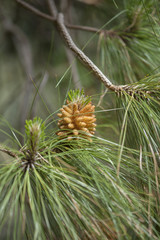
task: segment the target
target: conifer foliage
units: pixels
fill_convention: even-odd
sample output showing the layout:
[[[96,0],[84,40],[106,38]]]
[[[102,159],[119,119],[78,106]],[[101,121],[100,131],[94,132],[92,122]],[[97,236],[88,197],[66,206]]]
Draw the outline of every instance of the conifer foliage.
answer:
[[[44,12],[22,0],[15,0],[21,6],[26,8],[36,15],[53,22],[57,31],[67,45],[86,67],[90,69],[99,84],[103,84],[101,89],[107,88],[97,101],[96,97],[86,97],[84,91],[79,89],[69,90],[61,108],[50,114],[44,120],[39,117],[31,119],[26,119],[25,130],[24,134],[13,128],[4,118],[0,118],[0,132],[7,136],[7,141],[0,146],[0,239],[19,240],[119,240],[160,240],[160,110],[160,77],[159,68],[160,64],[159,21],[159,15],[157,11],[158,1],[148,0],[123,0],[123,9],[118,7],[116,1],[111,1],[116,9],[122,9],[110,21],[105,24],[108,28],[114,20],[119,20],[116,26],[111,25],[111,29],[98,29],[91,27],[69,24],[64,21],[63,16],[57,9],[62,7],[52,0],[44,1],[50,10],[51,14]],[[99,39],[98,45],[99,63],[99,68],[76,46],[71,37],[68,28],[84,31],[95,32]],[[111,115],[117,110],[117,117],[112,116],[111,133],[116,132],[116,141],[109,140],[109,134],[102,138],[99,127],[106,133],[107,120],[106,115],[104,124],[99,123],[104,113],[111,109]],[[57,83],[57,88],[65,81],[65,74],[72,66],[73,62]],[[106,3],[96,1],[95,8],[102,12],[101,6]],[[4,130],[4,124],[10,130],[11,134]],[[36,92],[42,97],[35,83]],[[106,102],[113,108],[106,109]],[[100,69],[105,71],[106,76],[102,73]],[[80,1],[82,5],[86,2]]]

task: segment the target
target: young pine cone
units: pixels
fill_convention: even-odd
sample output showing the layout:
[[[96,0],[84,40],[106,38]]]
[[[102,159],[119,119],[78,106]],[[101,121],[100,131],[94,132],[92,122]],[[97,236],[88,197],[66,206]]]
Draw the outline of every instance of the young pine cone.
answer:
[[[60,109],[61,113],[56,114],[61,118],[58,122],[58,125],[60,129],[57,133],[58,136],[70,139],[71,139],[72,136],[80,136],[86,138],[91,141],[91,137],[95,132],[96,123],[96,118],[94,114],[95,106],[90,102],[85,105],[85,104],[80,101],[74,101],[74,102],[67,100],[67,105],[65,105]]]

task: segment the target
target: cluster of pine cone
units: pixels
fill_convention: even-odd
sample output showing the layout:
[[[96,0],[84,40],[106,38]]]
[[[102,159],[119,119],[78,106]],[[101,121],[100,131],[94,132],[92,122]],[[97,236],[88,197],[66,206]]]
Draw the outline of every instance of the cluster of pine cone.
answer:
[[[90,101],[89,103],[85,105],[80,102],[72,102],[68,100],[66,101],[67,105],[65,105],[60,109],[61,113],[56,114],[61,118],[58,122],[58,125],[60,129],[57,133],[58,136],[65,138],[72,139],[73,135],[74,136],[80,137],[79,136],[86,138],[90,140],[92,135],[95,133],[96,122],[96,118],[94,114],[95,108],[95,107]]]

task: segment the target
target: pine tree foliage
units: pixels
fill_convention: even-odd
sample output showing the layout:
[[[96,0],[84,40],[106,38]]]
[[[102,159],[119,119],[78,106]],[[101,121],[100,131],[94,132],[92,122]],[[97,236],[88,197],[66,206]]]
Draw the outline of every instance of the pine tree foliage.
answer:
[[[159,73],[159,54],[160,50],[159,33],[159,16],[154,14],[156,10],[155,1],[145,1],[124,1],[125,11],[122,16],[120,23],[113,28],[108,31],[101,32],[100,39],[100,49],[101,63],[106,70],[106,74],[112,79],[119,84],[132,83],[139,80],[149,73],[157,70]]]
[[[43,142],[40,149],[38,149],[33,158],[32,152],[29,152],[30,144],[16,153],[17,158],[1,168],[1,186],[0,190],[1,196],[1,229],[5,223],[9,224],[8,232],[8,236],[13,239],[27,239],[33,237],[33,239],[118,239],[129,239],[131,234],[138,239],[145,239],[150,236],[148,225],[151,227],[153,232],[152,237],[158,236],[155,225],[159,226],[158,220],[151,212],[157,206],[150,203],[151,213],[147,213],[148,203],[147,199],[148,195],[147,188],[145,193],[143,188],[147,185],[148,178],[152,177],[144,170],[143,177],[137,161],[130,157],[132,154],[137,157],[139,153],[134,150],[129,149],[125,149],[121,157],[121,171],[118,179],[116,174],[117,160],[115,153],[121,147],[116,144],[95,137],[93,143],[83,139],[77,141],[57,140],[56,136]],[[154,179],[150,179],[154,187]],[[141,183],[141,187],[136,186]],[[33,120],[33,125],[35,124],[35,120]],[[32,157],[32,165],[30,162]]]
[[[101,65],[106,70],[106,74],[118,85],[123,84],[121,90],[112,94],[112,98],[117,100],[117,107],[123,110],[118,113],[119,133],[119,142],[113,142],[93,135],[91,141],[81,135],[77,139],[70,128],[71,139],[61,138],[56,135],[58,127],[52,127],[58,120],[53,119],[58,111],[47,117],[45,121],[37,117],[32,120],[26,120],[25,131],[24,135],[16,130],[6,121],[1,119],[1,128],[5,125],[10,129],[11,135],[0,128],[1,133],[5,134],[10,141],[0,145],[0,150],[5,157],[0,164],[0,233],[1,239],[8,239],[19,240],[24,239],[45,240],[49,239],[62,240],[84,240],[106,240],[153,239],[158,240],[160,236],[160,224],[159,220],[160,208],[160,124],[160,76],[159,71],[160,61],[159,55],[160,51],[159,34],[159,18],[155,8],[156,4],[154,0],[130,1],[124,0],[124,12],[119,25],[108,31],[103,31],[99,34]],[[91,97],[85,97],[84,92],[79,90],[69,91],[68,96],[69,102],[80,102],[85,106],[91,101]],[[19,142],[19,136],[23,137],[24,145]],[[98,119],[99,112],[97,109],[96,114]],[[59,83],[63,80],[63,76]]]

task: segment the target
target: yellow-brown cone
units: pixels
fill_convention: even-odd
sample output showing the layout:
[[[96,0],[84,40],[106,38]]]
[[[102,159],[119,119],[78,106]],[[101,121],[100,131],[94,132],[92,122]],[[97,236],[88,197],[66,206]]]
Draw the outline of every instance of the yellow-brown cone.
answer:
[[[60,119],[58,122],[58,125],[60,129],[57,133],[57,135],[64,138],[66,137],[70,140],[72,136],[80,136],[89,139],[91,139],[92,135],[94,134],[96,129],[95,128],[96,126],[95,121],[96,123],[96,118],[94,114],[95,108],[95,106],[90,102],[86,105],[82,104],[78,101],[79,102],[72,102],[68,100],[67,101],[67,105],[65,105],[59,110],[62,112],[57,114]]]

